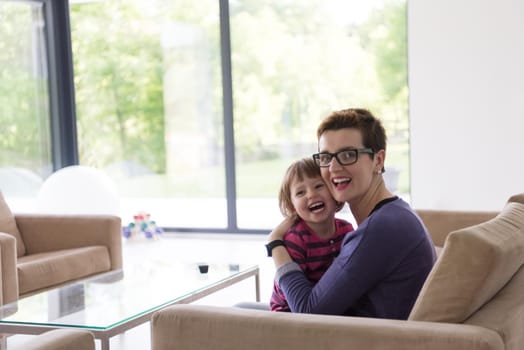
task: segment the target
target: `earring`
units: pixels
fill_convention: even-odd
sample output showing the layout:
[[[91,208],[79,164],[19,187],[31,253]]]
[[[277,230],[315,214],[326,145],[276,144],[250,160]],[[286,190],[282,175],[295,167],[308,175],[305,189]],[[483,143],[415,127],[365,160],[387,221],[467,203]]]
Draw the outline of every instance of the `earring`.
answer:
[[[382,173],[381,170],[377,170],[377,175],[380,175]]]

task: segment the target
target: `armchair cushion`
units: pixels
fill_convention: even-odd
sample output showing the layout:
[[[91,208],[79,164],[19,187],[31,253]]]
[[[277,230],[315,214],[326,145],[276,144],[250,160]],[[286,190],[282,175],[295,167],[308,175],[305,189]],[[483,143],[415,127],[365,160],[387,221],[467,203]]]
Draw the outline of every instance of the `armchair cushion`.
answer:
[[[109,253],[107,247],[103,246],[89,246],[86,247],[61,250],[28,255],[18,259],[18,265],[19,293],[23,294],[49,287],[110,270],[111,265]]]
[[[496,218],[478,225],[452,232],[448,237],[440,256],[424,285],[410,315],[410,320],[462,323],[477,310],[494,296],[512,277],[519,269],[524,262],[524,205],[517,202],[509,202]]]
[[[55,330],[47,331],[16,347],[16,349],[25,350],[67,350],[71,349],[80,350],[95,350],[95,342],[93,334],[86,330],[68,329],[57,329]]]
[[[7,204],[5,200],[1,191],[0,192],[0,231],[11,235],[15,237],[16,241],[17,255],[19,257],[25,255],[26,249],[20,233],[16,224],[15,218]]]

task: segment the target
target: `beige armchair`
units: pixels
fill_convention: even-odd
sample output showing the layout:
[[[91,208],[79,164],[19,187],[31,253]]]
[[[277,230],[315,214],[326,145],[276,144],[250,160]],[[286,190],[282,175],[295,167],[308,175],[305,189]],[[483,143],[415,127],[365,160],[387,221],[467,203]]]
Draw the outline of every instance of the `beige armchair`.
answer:
[[[93,334],[88,331],[72,329],[58,329],[46,332],[34,337],[29,340],[10,348],[14,350],[72,350],[70,349],[79,350],[95,350],[95,342]]]
[[[335,349],[354,349],[379,350],[384,349],[469,350],[520,350],[524,348],[524,267],[524,193],[510,198],[500,213],[458,213],[442,211],[423,211],[421,216],[427,224],[430,234],[439,233],[435,243],[445,242],[440,254],[419,295],[408,320],[390,320],[384,319],[285,313],[199,305],[175,305],[154,313],[151,322],[151,336],[152,350],[193,350],[288,349],[292,350]],[[443,228],[454,231],[446,235],[441,232]]]
[[[118,216],[106,215],[61,215],[33,214],[13,215],[0,192],[0,306],[15,301],[22,297],[52,287],[92,275],[122,268],[122,249],[121,220]]]

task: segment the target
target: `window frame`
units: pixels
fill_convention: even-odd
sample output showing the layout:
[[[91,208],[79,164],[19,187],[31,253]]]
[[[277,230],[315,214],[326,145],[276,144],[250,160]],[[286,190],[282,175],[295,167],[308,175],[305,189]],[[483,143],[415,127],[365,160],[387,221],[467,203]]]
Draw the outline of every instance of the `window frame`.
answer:
[[[69,4],[69,0],[34,0],[34,2],[43,3],[47,51],[48,55],[50,122],[52,153],[52,164],[54,172],[68,166],[79,164],[78,141],[77,137],[75,92]],[[237,196],[236,186],[237,178],[236,170],[233,99],[229,0],[217,0],[219,4],[220,38],[223,111],[225,176],[227,212],[227,226],[215,228],[189,227],[164,227],[165,232],[234,233],[246,233],[263,234],[267,233],[268,229],[250,229],[238,227]]]
[[[53,171],[59,170],[64,167],[78,164],[78,156],[76,122],[73,63],[71,43],[69,15],[69,0],[39,0],[43,5],[45,28],[45,36],[48,56],[49,88],[50,123],[52,159]]]

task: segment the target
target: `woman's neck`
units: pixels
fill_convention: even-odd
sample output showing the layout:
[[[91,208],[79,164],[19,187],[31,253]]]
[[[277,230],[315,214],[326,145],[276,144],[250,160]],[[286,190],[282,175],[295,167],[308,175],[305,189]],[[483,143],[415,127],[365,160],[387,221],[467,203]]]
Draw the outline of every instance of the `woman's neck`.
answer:
[[[370,214],[378,203],[387,198],[393,197],[393,194],[387,190],[383,181],[381,181],[378,185],[371,189],[367,192],[363,196],[348,203],[351,211],[356,221],[357,225],[360,225]]]

